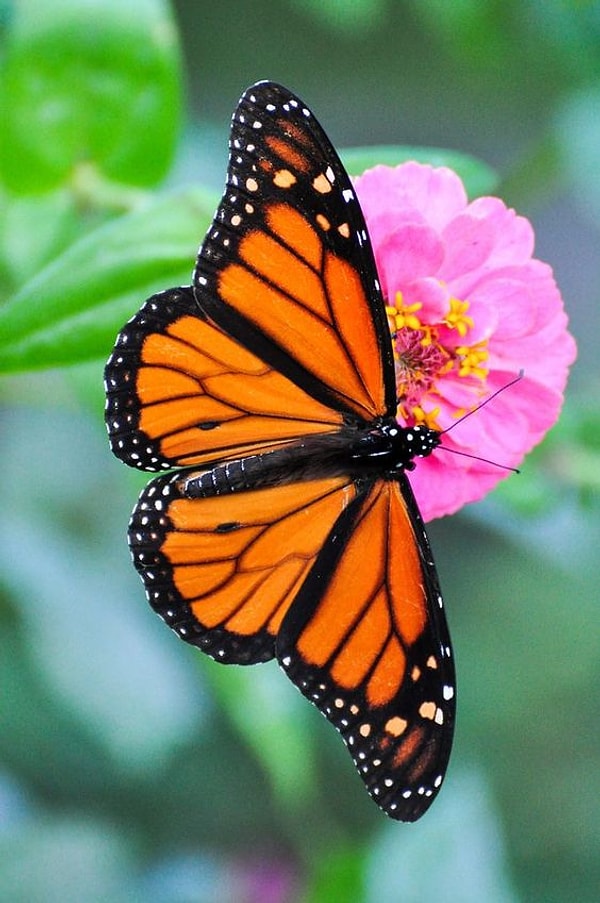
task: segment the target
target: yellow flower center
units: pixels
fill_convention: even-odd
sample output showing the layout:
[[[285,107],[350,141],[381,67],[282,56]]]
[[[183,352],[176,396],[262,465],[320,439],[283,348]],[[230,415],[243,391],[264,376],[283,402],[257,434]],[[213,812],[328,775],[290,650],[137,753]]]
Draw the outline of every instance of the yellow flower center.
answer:
[[[433,429],[440,429],[438,419],[440,408],[430,396],[441,395],[436,381],[450,373],[484,383],[488,373],[486,363],[488,359],[487,340],[468,344],[468,334],[474,327],[474,319],[468,314],[469,302],[450,297],[448,309],[440,321],[434,324],[423,323],[419,313],[422,309],[422,304],[418,302],[407,305],[399,291],[394,302],[385,306],[393,341],[398,399],[398,412],[408,424],[424,424]],[[460,345],[453,341],[453,336],[463,340]]]

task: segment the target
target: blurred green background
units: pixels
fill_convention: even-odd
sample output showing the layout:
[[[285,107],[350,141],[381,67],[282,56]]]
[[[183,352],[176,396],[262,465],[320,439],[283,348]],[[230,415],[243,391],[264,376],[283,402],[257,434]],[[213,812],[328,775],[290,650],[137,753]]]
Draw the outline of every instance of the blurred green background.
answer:
[[[429,903],[596,902],[600,885],[600,817],[598,576],[600,441],[597,352],[600,316],[600,3],[562,0],[346,0],[258,0],[254,3],[141,0],[5,0],[0,3],[0,282],[3,304],[0,314],[0,899],[10,901],[150,901],[160,903]],[[111,457],[103,425],[102,368],[118,329],[151,291],[186,282],[224,178],[229,117],[243,88],[261,78],[278,79],[310,104],[338,148],[372,144],[430,146],[473,155],[496,171],[463,160],[469,189],[494,192],[534,221],[538,256],[553,265],[580,349],[560,424],[515,476],[484,502],[430,526],[458,660],[459,712],[454,754],[442,795],[417,825],[391,823],[370,802],[337,735],[271,664],[247,669],[223,668],[180,643],[149,610],[125,546],[126,520],[144,480]]]

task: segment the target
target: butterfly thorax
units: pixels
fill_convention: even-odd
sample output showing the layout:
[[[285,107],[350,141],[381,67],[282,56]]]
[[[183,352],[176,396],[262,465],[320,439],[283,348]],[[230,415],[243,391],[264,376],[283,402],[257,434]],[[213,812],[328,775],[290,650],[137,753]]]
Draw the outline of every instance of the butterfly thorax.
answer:
[[[352,460],[359,466],[364,466],[367,470],[373,468],[378,472],[382,470],[386,471],[413,470],[415,466],[415,458],[429,456],[440,444],[440,433],[423,425],[418,425],[411,427],[401,427],[395,420],[390,418],[377,427],[362,432],[352,447]]]
[[[216,464],[201,471],[192,471],[185,476],[184,493],[189,498],[211,497],[244,490],[336,476],[393,478],[398,472],[414,470],[416,457],[427,457],[440,443],[440,433],[424,426],[402,427],[391,418],[376,425],[345,427],[337,432],[310,436],[299,442],[287,444],[268,452]]]

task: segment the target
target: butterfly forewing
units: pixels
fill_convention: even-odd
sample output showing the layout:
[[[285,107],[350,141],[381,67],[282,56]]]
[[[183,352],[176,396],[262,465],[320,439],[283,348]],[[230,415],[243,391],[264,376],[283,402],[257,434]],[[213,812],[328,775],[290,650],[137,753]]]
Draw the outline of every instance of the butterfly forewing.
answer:
[[[294,383],[205,319],[199,309],[190,288],[172,290],[151,297],[121,332],[105,373],[107,400],[106,420],[114,454],[132,466],[154,471],[177,465],[191,465],[217,460],[224,460],[271,449],[311,434],[330,432],[340,428],[342,416],[319,402]]]
[[[339,730],[372,797],[391,817],[411,821],[421,817],[440,788],[450,753],[455,713],[455,678],[448,633],[438,584],[423,527],[405,479],[399,482],[378,480],[366,496],[360,496],[340,517],[282,625],[276,644],[278,656],[289,677]]]
[[[229,333],[242,338],[245,345],[327,405],[369,421],[384,414],[395,414],[396,404],[391,340],[366,227],[352,185],[332,146],[312,114],[299,99],[280,86],[260,82],[244,94],[232,121],[228,178],[224,196],[198,258],[194,284],[201,307]]]

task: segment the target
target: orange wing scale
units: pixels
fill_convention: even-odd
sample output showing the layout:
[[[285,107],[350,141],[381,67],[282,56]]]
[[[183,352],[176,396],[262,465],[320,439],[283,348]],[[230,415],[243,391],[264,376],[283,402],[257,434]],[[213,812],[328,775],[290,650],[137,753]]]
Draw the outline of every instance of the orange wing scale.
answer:
[[[240,442],[246,451],[256,446],[296,438],[301,434],[320,433],[340,424],[341,418],[317,402],[283,376],[243,349],[209,323],[190,317],[183,317],[168,326],[165,334],[148,336],[141,347],[142,365],[138,372],[136,386],[138,396],[143,404],[139,426],[150,437],[160,439],[162,453],[169,458],[195,465],[214,457],[217,451],[237,445],[236,455],[240,454]],[[213,445],[213,435],[199,434],[198,423],[219,421],[218,445]],[[199,453],[200,444],[210,444],[206,451]]]
[[[308,576],[293,609],[283,623],[277,643],[278,656],[288,674],[306,696],[315,703],[342,734],[374,799],[394,817],[411,820],[422,815],[425,800],[433,796],[441,782],[450,751],[450,738],[454,715],[454,673],[435,575],[426,559],[419,555],[415,532],[422,528],[405,503],[398,481],[377,481],[366,498],[359,497],[347,514],[341,516],[336,531],[337,553],[330,542]]]
[[[294,102],[284,108],[287,115],[265,115],[266,94],[247,92],[233,120],[228,181],[221,204],[198,258],[193,285],[201,308],[229,334],[239,336],[243,342],[333,408],[368,422],[396,411],[392,350],[385,310],[363,217],[350,181],[330,143],[305,108]]]
[[[264,142],[276,158],[277,156],[282,162],[298,172],[305,173],[310,171],[310,160],[304,155],[292,147],[284,139],[273,136],[268,136]],[[302,141],[304,135],[300,130],[296,130],[295,137]]]
[[[192,499],[185,496],[185,483],[194,477],[194,472],[156,478],[144,491],[131,519],[130,540],[134,561],[148,587],[152,587],[151,602],[160,615],[183,636],[219,660],[245,663],[272,657],[278,628],[337,518],[356,496],[356,488],[349,478],[325,479],[239,492],[208,498]]]
[[[427,617],[427,598],[412,527],[395,482],[381,484],[347,542],[344,553],[314,614],[297,641],[298,652],[312,665],[322,667],[328,662],[334,682],[348,690],[364,683],[368,702],[379,705],[389,702],[398,691],[404,679],[405,648],[416,641],[423,631]],[[389,555],[374,554],[367,569],[364,565],[365,550],[370,547],[376,550],[389,548]],[[353,587],[351,596],[342,607],[339,600],[348,594],[348,587]]]
[[[293,382],[201,317],[190,290],[180,289],[152,297],[123,331],[107,367],[107,422],[114,452],[128,463],[151,471],[176,464],[195,465],[217,460],[226,460],[270,449],[307,435],[331,432],[340,428],[344,416],[319,402]],[[132,442],[121,442],[121,436],[133,433]]]
[[[378,342],[361,279],[351,264],[322,247],[318,234],[292,207],[282,204],[267,208],[265,217],[274,230],[272,234],[253,229],[241,239],[238,249],[239,262],[230,264],[221,271],[218,280],[218,291],[221,299],[258,326],[306,369],[340,396],[362,417],[370,419],[385,410]],[[315,347],[320,348],[317,356],[301,339],[310,334]],[[252,307],[247,309],[251,297]]]

